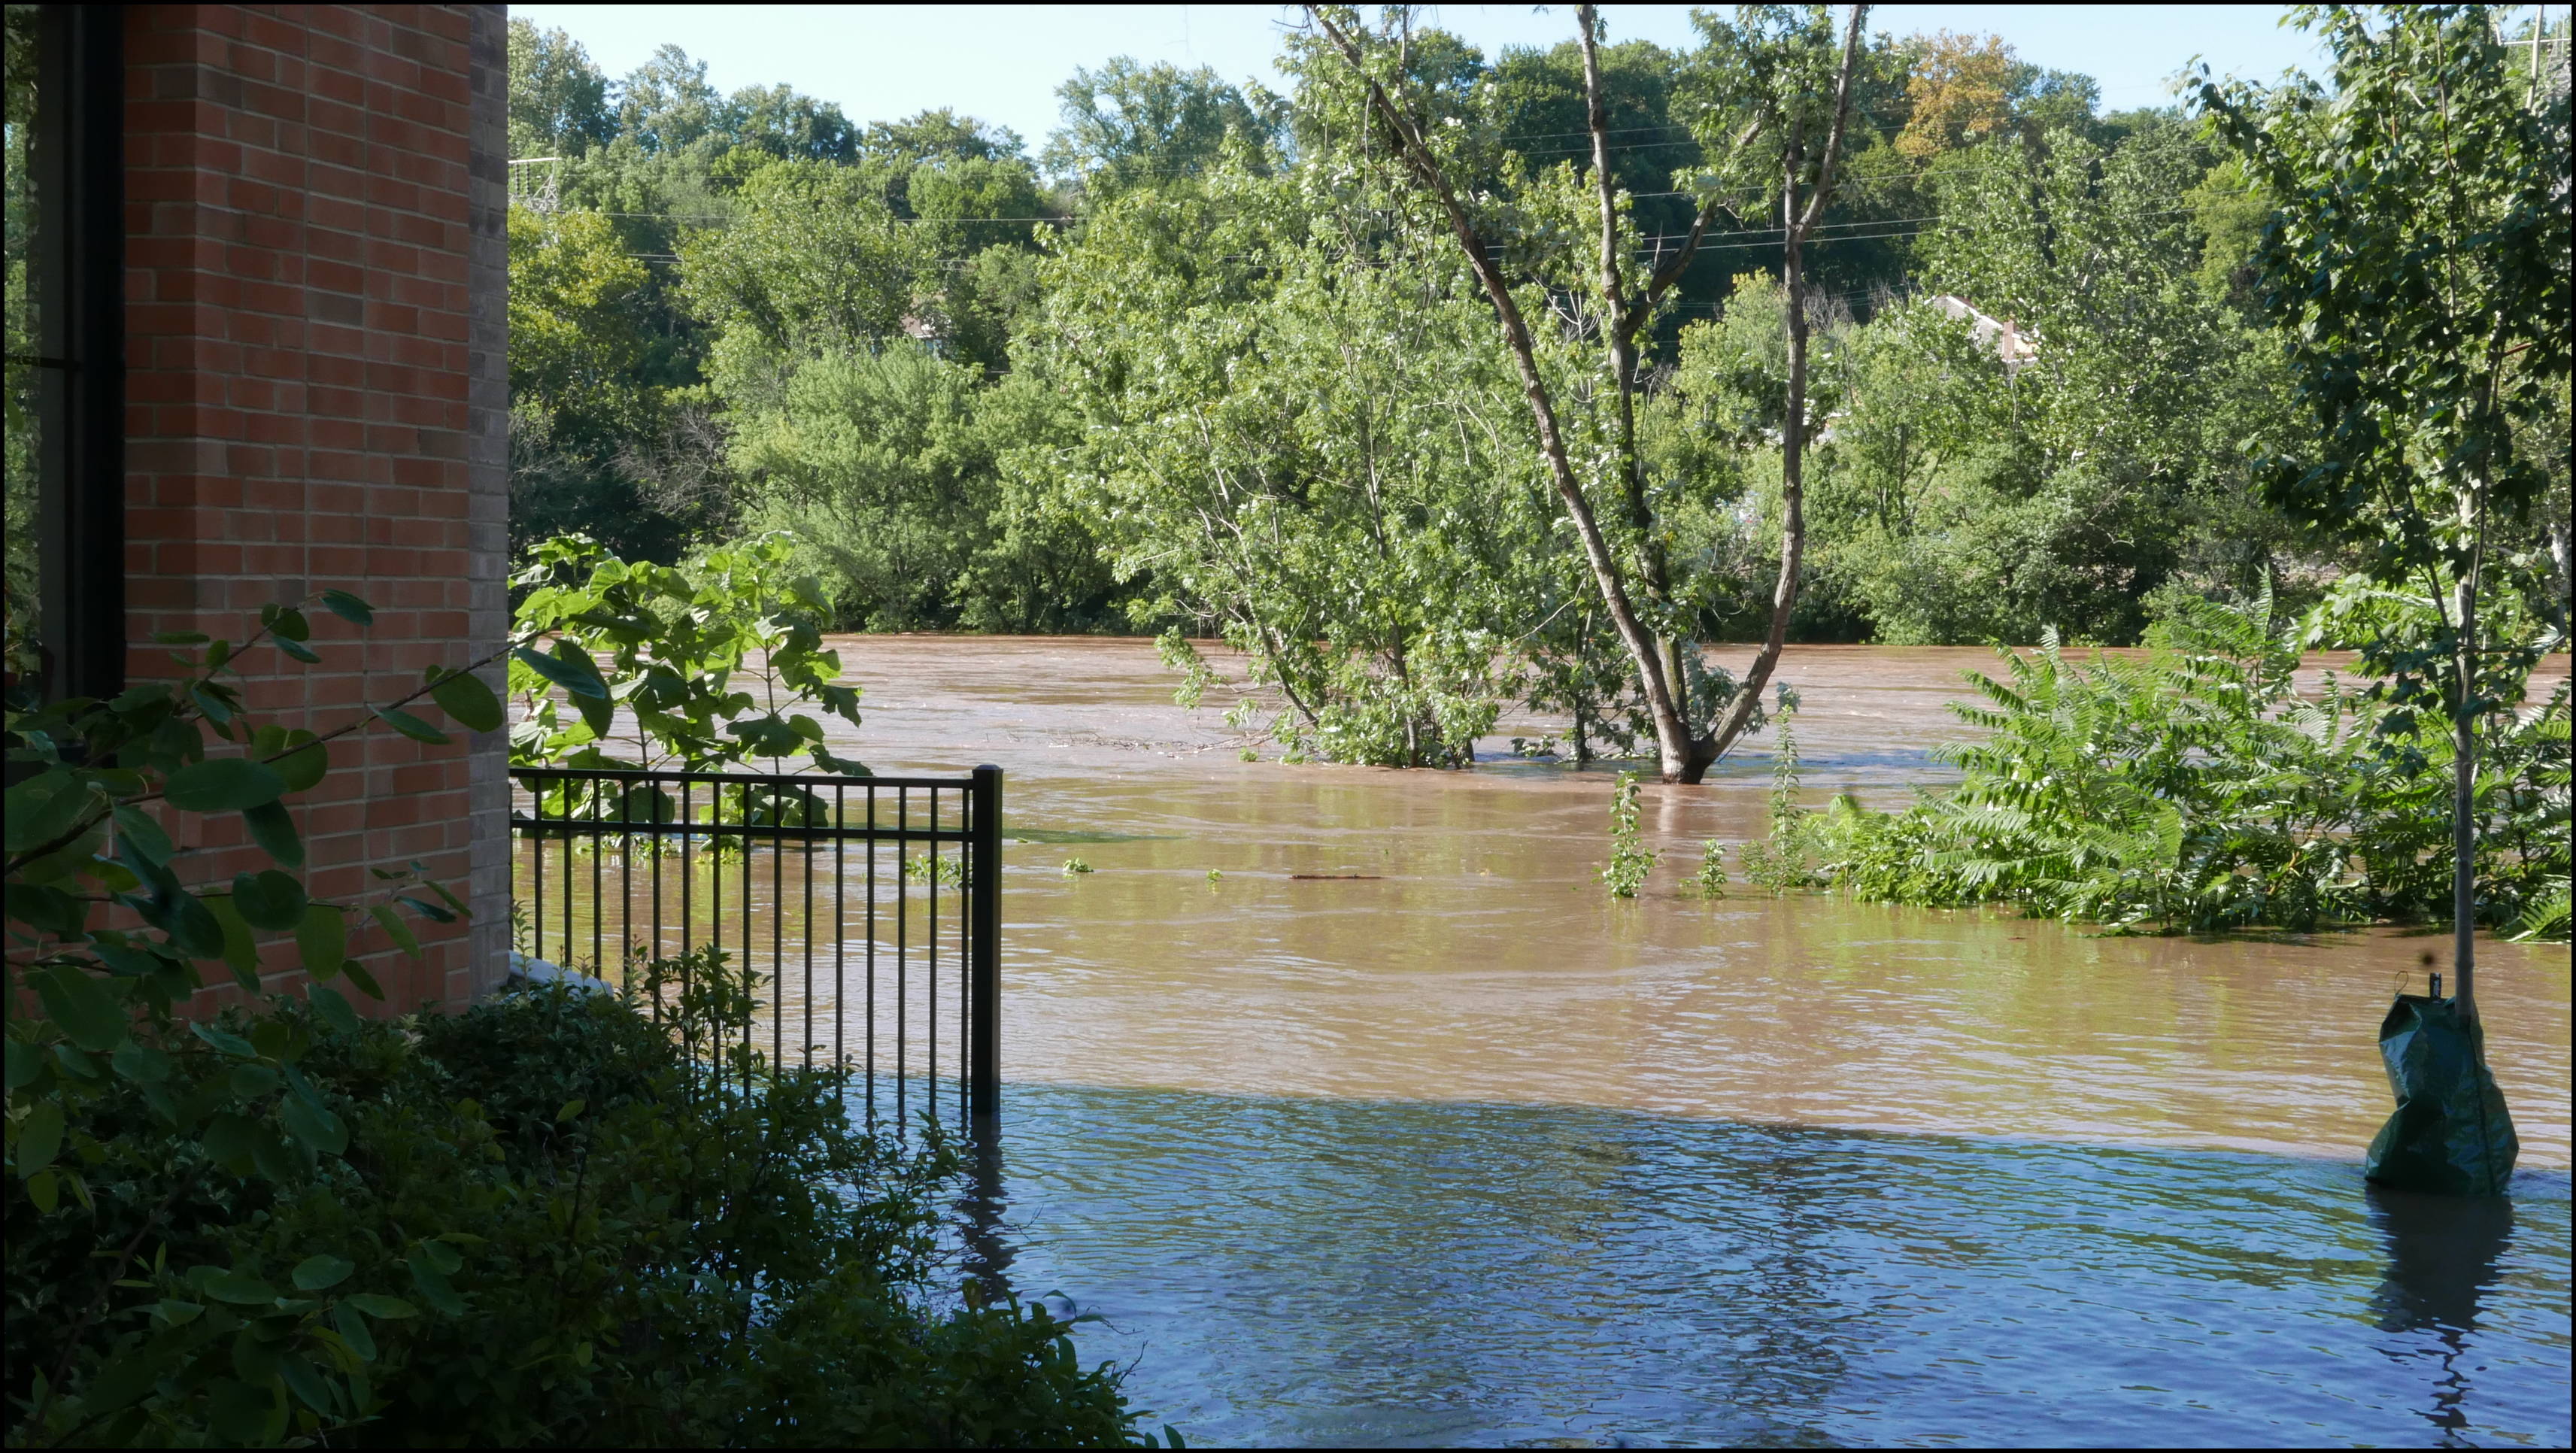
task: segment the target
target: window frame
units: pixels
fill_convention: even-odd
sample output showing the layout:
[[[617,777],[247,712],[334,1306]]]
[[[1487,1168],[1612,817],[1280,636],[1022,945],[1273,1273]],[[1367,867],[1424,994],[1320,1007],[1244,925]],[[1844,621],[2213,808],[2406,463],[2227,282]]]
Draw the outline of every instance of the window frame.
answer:
[[[37,7],[37,100],[31,149],[38,215],[26,277],[40,299],[39,354],[9,359],[42,377],[35,411],[39,430],[37,535],[40,588],[36,641],[43,653],[44,691],[49,698],[112,696],[123,688],[125,671],[124,277],[122,5],[43,4]]]

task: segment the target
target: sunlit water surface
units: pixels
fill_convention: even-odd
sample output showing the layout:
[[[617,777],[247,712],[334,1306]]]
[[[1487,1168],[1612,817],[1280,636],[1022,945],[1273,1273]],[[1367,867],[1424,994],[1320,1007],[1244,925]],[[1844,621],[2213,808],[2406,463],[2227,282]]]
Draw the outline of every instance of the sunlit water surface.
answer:
[[[1500,737],[1476,772],[1433,775],[1246,762],[1215,711],[1180,712],[1147,643],[855,637],[838,642],[870,715],[848,746],[883,771],[1004,765],[1010,830],[1050,839],[1008,849],[1003,1121],[979,1201],[979,1253],[1020,1290],[1085,1313],[1084,1355],[1131,1363],[1130,1396],[1199,1443],[2566,1444],[2569,1440],[2569,987],[2566,949],[2489,945],[2480,983],[2494,1057],[2526,1146],[2509,1205],[2380,1198],[2359,1181],[2358,1153],[2389,1108],[2373,1042],[2380,1013],[2442,939],[2388,932],[2227,941],[2103,937],[2001,914],[1887,910],[1827,896],[1695,898],[1679,891],[1704,839],[1758,836],[1770,768],[1763,744],[1702,789],[1647,788],[1645,826],[1665,858],[1643,899],[1608,903],[1594,877],[1606,850],[1607,776],[1510,763]],[[1927,748],[1959,731],[1941,707],[1984,651],[1793,649],[1808,787],[1891,805],[1944,776]]]

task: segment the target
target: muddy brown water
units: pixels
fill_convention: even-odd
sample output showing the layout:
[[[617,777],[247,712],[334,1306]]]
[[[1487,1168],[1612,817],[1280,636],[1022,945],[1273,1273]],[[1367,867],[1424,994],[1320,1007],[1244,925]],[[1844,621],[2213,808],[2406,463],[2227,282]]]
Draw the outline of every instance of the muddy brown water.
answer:
[[[2511,1203],[2478,1207],[2377,1196],[2358,1179],[2359,1153],[2390,1108],[2374,1034],[2393,990],[2416,987],[2442,937],[2383,930],[2285,939],[2119,938],[2001,913],[1887,909],[1827,895],[1691,897],[1680,890],[1704,840],[1762,833],[1770,744],[1761,740],[1701,789],[1646,787],[1643,825],[1663,860],[1637,902],[1602,894],[1610,775],[1509,761],[1508,739],[1552,724],[1507,720],[1471,772],[1414,773],[1243,760],[1220,693],[1184,712],[1149,642],[857,636],[836,641],[868,716],[843,747],[885,772],[1005,767],[1008,830],[1097,839],[1007,848],[1002,1130],[984,1182],[982,1251],[1020,1291],[1084,1313],[1083,1353],[1131,1364],[1129,1395],[1199,1443],[2566,1444],[2569,1439],[2569,957],[2564,946],[2487,945],[2479,984],[2493,1058],[2525,1145]],[[1808,788],[1890,806],[1950,776],[1931,755],[1985,650],[1798,648],[1787,657]]]

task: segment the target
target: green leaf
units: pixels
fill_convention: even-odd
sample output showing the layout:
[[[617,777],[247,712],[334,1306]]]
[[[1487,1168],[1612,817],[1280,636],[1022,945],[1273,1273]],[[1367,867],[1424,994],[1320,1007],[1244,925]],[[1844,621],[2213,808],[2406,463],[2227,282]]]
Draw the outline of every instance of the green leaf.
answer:
[[[425,1257],[414,1255],[408,1262],[414,1283],[423,1300],[434,1309],[450,1316],[463,1315],[465,1306],[442,1272]]]
[[[230,1379],[219,1379],[208,1388],[209,1425],[223,1442],[237,1446],[260,1446],[274,1441],[269,1434],[274,1414],[279,1411],[279,1398],[272,1389],[252,1386]]]
[[[260,1306],[272,1304],[278,1299],[278,1293],[270,1284],[255,1276],[235,1270],[206,1266],[191,1269],[186,1278],[187,1282],[209,1298],[235,1305]]]
[[[57,937],[72,938],[81,935],[87,918],[88,905],[67,892],[37,884],[11,881],[5,887],[6,917]]]
[[[255,874],[243,873],[235,876],[231,900],[243,920],[253,927],[274,931],[291,930],[301,923],[308,900],[303,884],[287,874],[271,869]]]
[[[310,731],[298,729],[287,734],[288,751],[271,764],[286,782],[286,792],[293,793],[308,790],[322,780],[329,766],[327,745],[320,743]]]
[[[559,1110],[555,1118],[558,1123],[568,1122],[578,1117],[586,1109],[586,1100],[582,1098],[575,1098],[566,1102]]]
[[[41,1051],[34,1044],[10,1037],[5,1043],[5,1086],[10,1092],[22,1089],[36,1081],[44,1071]]]
[[[357,1299],[353,1298],[334,1308],[333,1322],[341,1337],[355,1355],[363,1362],[372,1362],[378,1358],[378,1349],[364,1318],[352,1304]]]
[[[282,607],[276,611],[268,623],[278,639],[300,642],[310,638],[310,624],[301,611],[291,607]]]
[[[193,1035],[220,1053],[233,1058],[256,1059],[259,1052],[248,1039],[216,1026],[198,1022],[189,1026]]]
[[[13,854],[31,851],[70,833],[86,811],[98,804],[96,798],[69,771],[55,770],[8,788],[5,795],[5,849]]]
[[[319,1017],[336,1030],[354,1036],[361,1031],[360,1021],[351,1003],[336,990],[324,984],[312,984],[307,986],[307,999]]]
[[[311,664],[319,663],[321,659],[320,655],[297,639],[280,636],[273,639],[274,643],[280,652],[300,662]]]
[[[47,1169],[38,1171],[27,1179],[28,1193],[41,1214],[50,1214],[58,1203],[59,1191],[59,1178],[54,1171]]]
[[[408,925],[404,924],[391,905],[380,904],[371,908],[371,914],[386,930],[395,943],[406,955],[416,958],[421,956],[420,945]]]
[[[173,806],[196,812],[236,811],[273,802],[286,790],[283,778],[268,765],[243,757],[226,757],[197,762],[177,769],[168,779],[164,795]]]
[[[352,624],[364,627],[372,624],[372,609],[365,601],[349,593],[337,590],[324,590],[320,596],[320,603],[334,615]]]
[[[315,1412],[328,1416],[336,1412],[328,1385],[309,1361],[300,1355],[290,1352],[279,1358],[278,1375],[300,1401]]]
[[[345,1304],[370,1317],[380,1320],[400,1320],[418,1315],[416,1306],[401,1298],[375,1293],[357,1293],[344,1298]]]
[[[346,926],[342,911],[333,905],[309,902],[295,933],[305,969],[317,980],[326,981],[338,974],[346,962]]]
[[[369,997],[381,1001],[385,998],[383,990],[360,961],[353,959],[344,962],[343,971],[352,984]]]
[[[245,991],[254,995],[259,993],[256,944],[250,927],[229,896],[203,900],[220,925],[224,940],[221,956]]]
[[[458,915],[441,905],[412,894],[405,894],[397,898],[395,902],[410,907],[422,916],[434,922],[443,924],[455,922]]]
[[[495,730],[504,724],[506,715],[498,698],[487,684],[470,672],[459,671],[443,676],[432,688],[432,698],[442,710],[468,729],[479,732]]]
[[[608,699],[609,693],[606,684],[599,674],[595,661],[567,640],[558,639],[556,654],[545,654],[528,647],[520,647],[513,652],[513,658],[550,682],[578,698]]]
[[[176,946],[193,958],[220,958],[226,950],[226,937],[222,923],[203,899],[188,893],[180,893],[169,905],[163,926]]]
[[[119,806],[112,812],[121,849],[157,866],[166,864],[175,849],[163,826],[135,806]]]
[[[290,1276],[296,1289],[309,1292],[322,1291],[338,1284],[356,1270],[355,1262],[330,1254],[317,1254],[298,1264]]]
[[[28,1178],[50,1165],[60,1150],[65,1134],[65,1116],[61,1102],[49,1098],[37,1100],[31,1107],[21,1125],[16,1157],[16,1168],[21,1178]]]
[[[419,1250],[442,1274],[451,1275],[460,1270],[463,1264],[462,1255],[444,1239],[430,1239],[420,1243]]]
[[[338,1156],[346,1150],[348,1137],[345,1125],[335,1114],[308,1104],[300,1098],[290,1097],[279,1104],[280,1117],[290,1134],[320,1152]]]
[[[167,1080],[173,1064],[167,1053],[155,1047],[130,1040],[113,1051],[111,1062],[116,1071],[127,1079],[139,1084],[154,1084]]]
[[[249,1176],[255,1165],[255,1140],[261,1128],[245,1116],[227,1111],[212,1116],[199,1137],[207,1156],[236,1176]]]
[[[451,740],[448,735],[412,714],[394,708],[370,707],[372,714],[406,737],[431,745],[443,745]]]
[[[48,1013],[79,1047],[99,1053],[111,1050],[127,1039],[129,1024],[126,1008],[105,982],[66,964],[29,974]]]

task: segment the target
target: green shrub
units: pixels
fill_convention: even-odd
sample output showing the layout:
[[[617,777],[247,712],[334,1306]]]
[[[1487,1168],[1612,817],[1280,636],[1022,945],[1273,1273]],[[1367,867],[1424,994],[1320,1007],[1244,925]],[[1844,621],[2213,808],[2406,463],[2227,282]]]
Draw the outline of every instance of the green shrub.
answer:
[[[2268,599],[2246,610],[2177,599],[2150,632],[2146,659],[2065,660],[2053,639],[2040,651],[2010,655],[2006,680],[1971,675],[1986,704],[1952,708],[1989,735],[1942,751],[1966,773],[1961,785],[1898,814],[1873,813],[1843,801],[1809,823],[1829,882],[1866,898],[1938,906],[2008,901],[2038,913],[2131,927],[2202,931],[2261,926],[2303,931],[2334,923],[2447,919],[2450,905],[2449,735],[2442,724],[2330,679],[2314,701],[2296,692],[2297,635],[2273,627]],[[2565,685],[2528,717],[2505,705],[2490,715],[2476,797],[2480,922],[2564,933],[2564,916],[2550,917],[2568,882],[2569,699]],[[2497,696],[2510,704],[2523,695],[2519,678]]]
[[[1134,1441],[1114,1374],[1078,1365],[1063,1322],[1007,1296],[946,1295],[936,1227],[960,1157],[932,1128],[916,1153],[854,1126],[841,1072],[770,1070],[740,1044],[751,996],[718,958],[643,968],[637,1002],[557,987],[503,996],[458,1014],[339,1023],[294,1000],[198,1032],[164,1021],[130,1041],[190,1074],[259,1072],[228,1040],[270,1041],[348,1133],[342,1156],[309,1155],[274,1177],[217,1163],[197,1136],[170,1130],[151,1110],[151,1084],[105,1073],[70,1130],[89,1164],[90,1205],[40,1210],[24,1192],[8,1198],[8,1349],[14,1442],[275,1442],[284,1437],[375,1444],[1116,1446]],[[96,1256],[109,1245],[135,1247],[132,1266]]]

